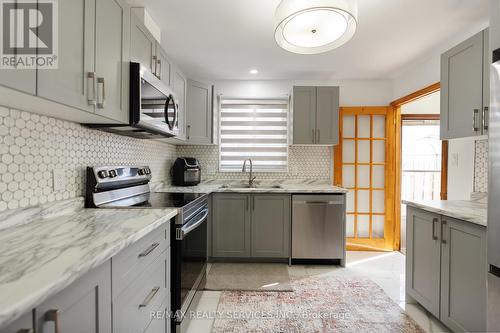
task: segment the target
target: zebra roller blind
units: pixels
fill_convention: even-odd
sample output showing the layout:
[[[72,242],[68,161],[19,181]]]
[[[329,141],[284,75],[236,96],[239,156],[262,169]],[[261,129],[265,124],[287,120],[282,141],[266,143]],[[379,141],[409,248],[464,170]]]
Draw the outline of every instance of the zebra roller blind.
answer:
[[[245,100],[221,99],[220,114],[220,170],[230,172],[240,172],[245,159],[252,159],[254,171],[269,172],[287,172],[288,146],[288,100]]]

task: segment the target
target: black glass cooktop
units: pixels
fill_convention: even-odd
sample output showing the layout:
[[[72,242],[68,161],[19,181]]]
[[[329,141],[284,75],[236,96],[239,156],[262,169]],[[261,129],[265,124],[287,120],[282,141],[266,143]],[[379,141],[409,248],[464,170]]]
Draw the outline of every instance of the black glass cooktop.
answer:
[[[201,197],[206,196],[206,194],[200,193],[162,193],[149,193],[149,200],[136,206],[141,207],[160,208],[164,208],[173,207],[180,208],[185,206],[192,202]]]

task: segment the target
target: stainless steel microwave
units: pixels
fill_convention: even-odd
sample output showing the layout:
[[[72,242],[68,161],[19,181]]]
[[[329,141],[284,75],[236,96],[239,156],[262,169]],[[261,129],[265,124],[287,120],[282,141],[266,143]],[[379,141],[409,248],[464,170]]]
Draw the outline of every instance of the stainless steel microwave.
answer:
[[[152,139],[178,136],[179,131],[178,124],[179,114],[178,101],[174,92],[150,71],[139,63],[130,62],[130,79],[129,124],[89,124],[88,126],[116,134],[145,139]]]

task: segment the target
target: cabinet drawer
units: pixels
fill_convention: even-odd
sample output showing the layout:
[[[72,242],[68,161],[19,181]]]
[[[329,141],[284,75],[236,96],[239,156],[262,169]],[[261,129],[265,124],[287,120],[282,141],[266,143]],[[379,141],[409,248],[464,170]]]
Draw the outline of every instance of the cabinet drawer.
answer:
[[[168,296],[166,287],[166,268],[165,251],[163,254],[155,259],[138,277],[135,281],[124,290],[113,302],[113,322],[114,332],[129,333],[143,332],[151,321],[151,311],[161,311],[165,304]]]
[[[124,289],[132,283],[145,269],[149,265],[162,253],[166,250],[170,242],[170,234],[168,225],[160,227],[125,249],[112,258],[112,272],[113,298],[118,297]]]

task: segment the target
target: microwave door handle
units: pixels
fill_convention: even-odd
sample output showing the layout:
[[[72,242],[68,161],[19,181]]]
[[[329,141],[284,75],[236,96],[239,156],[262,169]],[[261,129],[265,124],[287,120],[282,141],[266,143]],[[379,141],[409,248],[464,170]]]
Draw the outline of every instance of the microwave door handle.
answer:
[[[165,102],[164,110],[164,114],[165,122],[170,129],[172,129],[170,123],[168,116],[168,110],[170,102],[170,98],[168,96]]]

